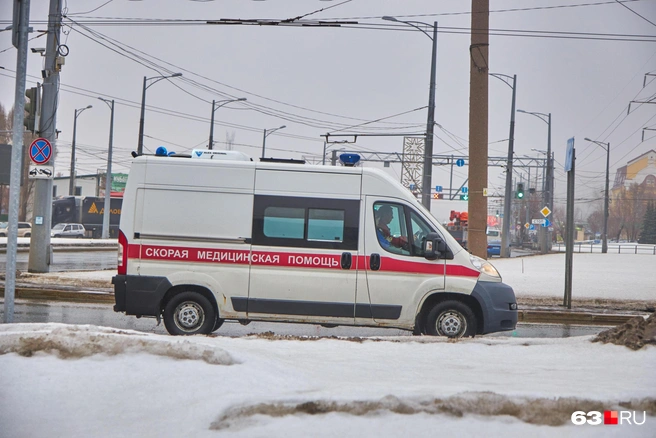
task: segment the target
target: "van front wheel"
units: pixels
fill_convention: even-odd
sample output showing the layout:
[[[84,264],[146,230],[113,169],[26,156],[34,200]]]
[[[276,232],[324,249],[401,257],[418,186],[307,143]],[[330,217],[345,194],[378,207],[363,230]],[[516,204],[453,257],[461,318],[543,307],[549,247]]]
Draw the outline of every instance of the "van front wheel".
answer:
[[[473,312],[468,306],[461,302],[453,300],[449,300],[438,303],[430,312],[427,317],[427,321],[426,330],[427,334],[437,336],[445,336],[451,338],[458,338],[466,336],[474,336],[476,332],[476,319]]]
[[[214,327],[216,320],[216,314],[211,304],[207,298],[197,292],[187,291],[178,294],[172,297],[166,305],[164,309],[164,321],[167,331],[172,335],[183,335],[210,334]]]

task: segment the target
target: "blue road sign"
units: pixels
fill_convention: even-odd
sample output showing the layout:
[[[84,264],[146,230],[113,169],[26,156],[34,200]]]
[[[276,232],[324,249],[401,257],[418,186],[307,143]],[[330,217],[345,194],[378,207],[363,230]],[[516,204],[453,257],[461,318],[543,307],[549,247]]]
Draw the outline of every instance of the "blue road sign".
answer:
[[[52,147],[50,143],[47,139],[42,138],[38,138],[31,143],[29,150],[29,154],[30,158],[35,164],[40,165],[47,163],[50,159],[52,155]]]
[[[468,193],[468,187],[462,187],[461,189],[462,193]]]
[[[416,185],[414,184],[410,184],[409,187],[410,190],[412,191],[416,189]]]
[[[530,224],[529,229],[530,230],[535,230],[535,226],[534,224]]]
[[[551,223],[548,219],[545,219],[545,223],[541,225],[544,227],[550,227]]]
[[[436,186],[435,187],[435,191],[439,193],[443,191],[443,186],[438,186],[440,185]]]
[[[459,159],[456,161],[456,165],[459,167],[463,167],[465,163],[464,159]]]

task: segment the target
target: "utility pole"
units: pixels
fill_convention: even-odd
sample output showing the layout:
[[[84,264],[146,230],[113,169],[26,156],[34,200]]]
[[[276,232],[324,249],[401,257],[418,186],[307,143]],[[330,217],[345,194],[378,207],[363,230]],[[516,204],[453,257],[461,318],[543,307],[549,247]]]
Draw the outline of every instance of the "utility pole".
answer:
[[[15,290],[18,219],[21,167],[21,160],[23,149],[23,131],[27,61],[27,52],[29,25],[29,16],[30,4],[29,0],[14,0],[12,38],[12,43],[17,49],[17,61],[15,91],[15,102],[13,118],[13,129],[10,180],[7,255],[5,282],[4,317],[4,323],[13,323]]]
[[[510,126],[508,148],[508,156],[506,166],[506,176],[504,202],[500,257],[505,258],[510,257],[510,233],[511,217],[512,195],[513,162],[514,156],[514,135],[515,123],[516,101],[516,75],[512,75],[512,86],[508,82],[511,77],[507,75],[503,74],[490,73],[490,75],[499,79],[508,85],[512,90]]]
[[[58,48],[60,41],[61,19],[61,0],[50,0],[48,28],[44,69],[42,73],[44,77],[41,114],[39,130],[40,137],[49,141],[53,146],[53,155],[50,161],[54,163],[55,159],[56,125],[56,115],[58,98],[60,66]],[[32,229],[31,234],[28,268],[29,273],[44,273],[49,272],[51,250],[50,245],[50,236],[52,212],[53,179],[36,179],[35,184],[34,204],[33,211],[35,225]],[[41,220],[42,224],[36,224],[37,220]]]
[[[468,208],[469,215],[468,232],[468,247],[471,253],[482,258],[487,258],[487,239],[486,235],[487,219],[487,199],[482,193],[487,186],[488,176],[488,73],[489,59],[488,55],[489,43],[489,0],[472,0],[470,60],[470,97],[469,120],[469,159],[468,178],[470,182]]]
[[[102,239],[107,239],[109,236],[111,204],[111,192],[112,170],[112,160],[113,138],[114,112],[114,100],[109,101],[99,97],[98,99],[106,103],[109,107],[111,112],[110,119],[110,125],[109,140],[105,187],[104,208],[103,212]]]

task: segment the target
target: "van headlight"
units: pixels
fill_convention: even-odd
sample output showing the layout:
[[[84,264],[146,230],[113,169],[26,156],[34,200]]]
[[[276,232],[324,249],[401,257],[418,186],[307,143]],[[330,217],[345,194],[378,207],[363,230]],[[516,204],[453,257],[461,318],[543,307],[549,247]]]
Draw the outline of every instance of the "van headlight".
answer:
[[[473,266],[480,272],[494,279],[501,280],[501,276],[494,266],[489,262],[477,256],[470,254],[470,259]]]

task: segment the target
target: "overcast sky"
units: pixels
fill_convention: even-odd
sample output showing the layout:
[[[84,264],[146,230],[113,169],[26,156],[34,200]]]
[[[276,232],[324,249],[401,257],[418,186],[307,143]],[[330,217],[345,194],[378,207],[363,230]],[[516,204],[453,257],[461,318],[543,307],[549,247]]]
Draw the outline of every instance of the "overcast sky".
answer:
[[[131,151],[136,149],[143,78],[179,72],[184,76],[154,84],[146,91],[145,148],[152,153],[160,144],[179,153],[207,147],[212,101],[246,97],[246,102],[232,103],[217,109],[214,136],[217,150],[225,147],[226,135],[234,135],[234,148],[256,158],[261,154],[263,130],[287,125],[266,138],[267,156],[321,160],[324,148],[323,133],[421,133],[425,131],[432,41],[414,28],[381,20],[384,15],[430,23],[439,22],[438,51],[435,154],[468,155],[470,1],[294,0],[280,1],[84,0],[65,0],[66,27],[60,38],[69,49],[61,75],[57,128],[61,133],[57,142],[56,172],[69,173],[74,110],[94,105],[77,118],[77,173],[86,175],[105,168],[110,112],[97,96],[116,100],[114,172],[128,172]],[[645,74],[656,74],[656,1],[552,0],[491,0],[490,5],[490,72],[517,76],[517,109],[552,114],[552,144],[556,160],[556,203],[563,201],[566,178],[562,168],[567,138],[576,137],[578,206],[602,204],[605,169],[605,150],[584,140],[584,136],[611,144],[611,182],[617,168],[650,149],[656,149],[656,133],[642,128],[656,129],[656,105],[633,103],[627,116],[629,101],[646,101],[656,94],[656,76],[649,76],[643,89]],[[489,78],[489,156],[506,157],[512,90],[496,78]],[[546,150],[547,125],[535,116],[516,114],[515,154],[540,157],[532,148]],[[0,41],[0,102],[9,109],[14,101],[16,51],[11,45],[11,32],[1,32]],[[360,23],[338,27],[300,27],[204,24],[206,20],[235,19],[286,19],[300,16],[305,20],[336,20]],[[401,153],[403,137],[360,137],[355,144],[328,144],[327,148]],[[36,30],[46,29],[48,0],[31,0],[31,23]],[[42,57],[28,53],[28,87],[41,80]],[[489,169],[490,193],[502,195],[505,178],[500,168]],[[446,209],[466,210],[466,203],[433,201],[433,212],[441,220]],[[434,168],[433,185],[449,186],[449,166]],[[0,0],[0,28],[10,24],[11,0]],[[459,187],[467,177],[467,167],[455,168],[452,186]],[[32,33],[29,48],[45,47],[45,38]],[[400,179],[401,167],[393,164],[387,171]],[[198,20],[192,25],[171,24],[179,19]],[[526,170],[516,169],[514,177],[527,179]],[[488,199],[492,210],[497,200]]]

